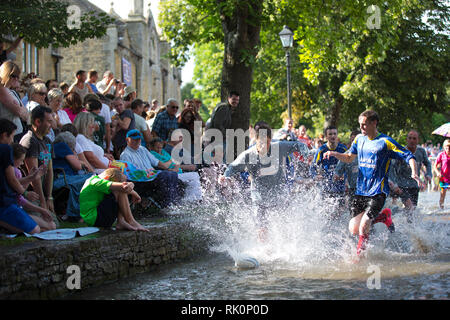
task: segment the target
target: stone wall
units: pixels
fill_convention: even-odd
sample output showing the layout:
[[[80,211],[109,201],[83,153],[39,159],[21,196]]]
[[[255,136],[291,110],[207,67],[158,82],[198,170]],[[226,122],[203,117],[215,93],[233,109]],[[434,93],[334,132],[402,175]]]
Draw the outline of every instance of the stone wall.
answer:
[[[91,69],[97,70],[99,75],[99,81],[101,80],[104,72],[111,69],[112,65],[109,57],[110,53],[108,46],[109,42],[109,36],[105,36],[100,39],[89,39],[75,46],[71,46],[67,48],[60,48],[59,53],[64,57],[61,61],[61,81],[66,81],[70,86],[75,80],[75,73],[79,70],[89,71]]]
[[[0,299],[49,299],[56,298],[72,293],[67,287],[67,280],[73,275],[67,272],[68,267],[74,265],[79,266],[81,273],[81,290],[130,276],[139,273],[147,272],[155,269],[160,265],[185,260],[206,251],[207,245],[206,237],[196,234],[184,224],[171,224],[163,226],[152,226],[149,233],[120,231],[102,231],[90,236],[63,241],[38,241],[11,247],[0,248]]]

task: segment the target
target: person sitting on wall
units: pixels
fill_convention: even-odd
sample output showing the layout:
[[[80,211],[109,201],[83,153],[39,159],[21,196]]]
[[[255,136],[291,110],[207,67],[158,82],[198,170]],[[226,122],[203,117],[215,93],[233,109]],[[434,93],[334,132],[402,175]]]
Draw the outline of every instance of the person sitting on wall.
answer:
[[[39,195],[40,206],[53,212],[54,206],[52,193],[53,189],[53,183],[54,179],[53,172],[53,161],[54,155],[53,146],[50,140],[47,136],[50,130],[53,121],[51,109],[47,107],[38,105],[31,113],[31,129],[20,139],[20,144],[27,149],[27,151],[24,162],[28,173],[32,172],[41,166],[45,166],[45,174],[43,179],[37,178],[32,181],[33,190]]]
[[[33,203],[33,201],[37,201],[39,198],[38,194],[32,191],[25,191],[24,194],[17,194],[17,202],[30,216],[39,226],[42,231],[55,230],[58,224],[59,224],[56,217],[52,212]],[[13,143],[11,147],[13,151],[13,155],[14,169],[16,177],[23,187],[27,188],[31,182],[35,178],[32,174],[24,178],[19,168],[23,165],[27,151],[24,147],[17,143]],[[37,175],[40,175],[44,172],[43,167],[37,171]]]
[[[179,200],[181,196],[178,187],[181,182],[178,178],[177,172],[166,170],[169,169],[149,152],[145,147],[141,146],[142,136],[138,130],[134,129],[129,131],[126,136],[127,146],[122,153],[119,160],[129,162],[135,166],[138,170],[148,170],[153,168],[162,169],[158,174],[155,180],[147,182],[136,182],[135,185],[136,190],[142,195],[146,197],[148,196],[155,197],[161,202],[162,207],[165,207]]]
[[[95,170],[97,174],[101,172],[105,169],[107,169],[110,161],[114,160],[112,156],[104,152],[103,148],[94,143],[93,138],[93,134],[97,127],[94,116],[91,113],[83,112],[76,117],[74,121],[74,125],[78,132],[76,139],[82,150],[86,159]]]
[[[186,170],[194,171],[196,167],[195,165],[188,165],[178,164],[173,161],[171,155],[164,150],[163,147],[164,144],[162,140],[158,138],[150,140],[150,145],[151,153],[155,158],[159,160],[160,165],[165,169],[179,173],[178,174],[178,178],[182,181],[187,184],[185,196],[184,201],[195,201],[202,200],[202,192],[201,188],[200,177],[197,172],[183,172]]]
[[[25,194],[26,190],[21,184],[16,177],[14,170],[13,153],[10,145],[13,141],[17,126],[12,122],[6,119],[0,119],[0,225],[9,231],[17,233],[24,232],[31,234],[42,232],[39,226],[22,208],[18,207],[17,198],[17,194],[21,195]],[[30,172],[30,176],[34,177],[38,177],[40,169],[36,169]]]
[[[131,196],[132,203],[137,203],[141,202],[141,198],[138,193],[134,190],[134,183],[126,181],[126,177],[119,169],[109,168],[99,175],[95,175],[86,181],[80,193],[80,213],[84,221],[90,226],[106,228],[110,228],[117,219],[116,230],[122,230],[141,231],[148,232],[148,229],[145,228],[134,219],[130,207],[128,196]]]
[[[80,160],[76,154],[76,138],[70,131],[64,131],[57,135],[55,139],[54,146],[55,157],[53,160],[53,165],[55,169],[60,169],[64,170],[64,174],[61,174],[60,170],[55,173],[54,185],[53,186],[55,190],[64,187],[69,188],[69,194],[63,220],[67,220],[77,222],[81,219],[79,211],[79,195],[84,183],[92,174],[86,171],[84,162]]]

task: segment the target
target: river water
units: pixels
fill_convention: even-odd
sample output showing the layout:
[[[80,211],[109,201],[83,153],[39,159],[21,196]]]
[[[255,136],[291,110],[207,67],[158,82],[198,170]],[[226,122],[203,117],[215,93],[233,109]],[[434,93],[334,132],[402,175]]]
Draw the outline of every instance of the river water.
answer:
[[[190,209],[193,228],[199,229],[210,234],[214,240],[207,255],[192,262],[160,266],[159,270],[119,281],[109,285],[85,290],[66,298],[87,299],[218,299],[222,300],[237,299],[450,299],[450,221],[449,198],[445,210],[439,210],[438,204],[439,194],[435,192],[424,192],[420,194],[418,206],[413,223],[408,223],[402,210],[398,208],[399,204],[387,203],[394,213],[395,233],[390,233],[383,223],[376,224],[371,235],[366,257],[356,264],[352,263],[355,254],[357,239],[349,234],[347,228],[349,213],[344,211],[340,218],[336,218],[337,207],[333,201],[325,201],[315,192],[303,190],[289,204],[273,212],[269,219],[269,229],[266,242],[259,241],[255,217],[246,195],[233,197],[233,203],[220,206],[205,206]],[[247,270],[239,269],[234,266],[234,261],[243,255],[256,258],[260,264],[258,268]],[[175,220],[187,214],[174,214]]]

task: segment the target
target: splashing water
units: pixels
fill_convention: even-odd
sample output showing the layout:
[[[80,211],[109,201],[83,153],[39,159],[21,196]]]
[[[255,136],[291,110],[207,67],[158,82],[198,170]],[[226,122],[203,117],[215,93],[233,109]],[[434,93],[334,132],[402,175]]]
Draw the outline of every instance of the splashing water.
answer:
[[[269,211],[266,238],[263,243],[259,238],[259,229],[256,212],[247,189],[236,188],[227,201],[213,196],[205,200],[201,206],[191,211],[192,227],[207,233],[215,240],[210,249],[214,252],[226,253],[236,261],[241,255],[253,256],[262,264],[271,268],[294,271],[308,277],[323,277],[348,278],[347,272],[351,272],[353,277],[363,274],[367,277],[366,269],[368,264],[376,264],[384,266],[392,275],[401,275],[405,273],[398,266],[407,263],[412,266],[414,261],[422,260],[449,254],[449,232],[447,214],[437,215],[437,221],[429,220],[435,206],[430,200],[432,193],[421,193],[421,198],[428,198],[418,204],[413,223],[408,223],[405,215],[402,210],[387,201],[386,206],[394,209],[393,219],[396,226],[396,232],[391,234],[383,223],[373,225],[365,261],[356,266],[350,263],[356,253],[357,237],[349,234],[348,223],[351,217],[349,211],[339,207],[336,199],[324,199],[319,190],[313,187],[299,187],[296,193],[285,195],[286,204],[278,203]],[[188,209],[177,208],[185,216]],[[267,198],[267,202],[275,200]],[[446,263],[444,268],[450,269]],[[409,269],[413,273],[418,270]]]
[[[366,259],[355,265],[348,262],[355,251],[357,239],[349,234],[348,228],[349,214],[345,209],[340,217],[336,217],[339,207],[331,200],[323,200],[318,191],[312,188],[304,189],[289,198],[289,203],[270,212],[267,240],[263,243],[259,242],[256,216],[247,191],[235,188],[233,194],[225,200],[219,196],[208,196],[200,206],[186,205],[174,209],[174,219],[185,219],[188,211],[192,227],[207,233],[214,239],[211,249],[212,253],[194,261],[168,266],[163,266],[157,271],[126,279],[110,285],[84,290],[81,294],[69,297],[78,299],[281,299],[450,299],[450,251],[449,230],[450,211],[438,211],[439,194],[435,192],[421,193],[415,221],[411,224],[406,221],[406,217],[396,206],[389,202],[385,206],[392,208],[396,232],[391,234],[383,223],[376,224],[370,238]],[[255,257],[261,264],[259,268],[251,270],[241,270],[234,267],[234,263],[230,258],[236,259],[241,253]],[[368,288],[369,267],[376,265],[380,268],[381,290],[372,290]]]

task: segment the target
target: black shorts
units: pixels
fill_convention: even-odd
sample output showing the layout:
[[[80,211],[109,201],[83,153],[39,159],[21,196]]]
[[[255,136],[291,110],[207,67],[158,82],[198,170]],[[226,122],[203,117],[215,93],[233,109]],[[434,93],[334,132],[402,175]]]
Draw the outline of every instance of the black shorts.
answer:
[[[409,198],[411,200],[414,206],[417,206],[420,188],[400,188],[402,192],[399,196],[404,204]]]
[[[371,197],[355,195],[351,204],[350,209],[353,217],[355,217],[368,209],[367,214],[370,219],[375,219],[380,213],[384,205],[386,198],[386,194],[382,193]]]
[[[110,228],[117,218],[118,214],[118,204],[113,194],[107,194],[97,208],[97,218],[94,225],[96,227]]]

